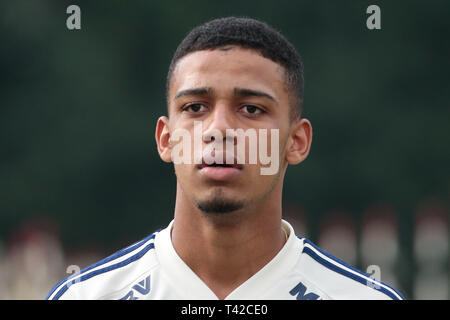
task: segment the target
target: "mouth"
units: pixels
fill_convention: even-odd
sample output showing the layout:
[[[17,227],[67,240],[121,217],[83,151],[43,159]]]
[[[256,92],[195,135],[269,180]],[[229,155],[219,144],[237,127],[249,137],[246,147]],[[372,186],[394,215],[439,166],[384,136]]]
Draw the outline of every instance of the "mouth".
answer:
[[[203,161],[203,163],[198,165],[197,168],[202,176],[208,179],[219,181],[225,181],[230,180],[240,174],[243,170],[243,166],[239,164],[235,163],[231,164],[221,163],[216,163],[208,164]]]
[[[203,163],[197,166],[200,169],[202,169],[206,167],[219,168],[232,168],[240,170],[244,169],[243,168],[243,166],[238,164],[233,163],[233,164],[220,163],[216,163],[208,164],[207,163],[203,161]]]

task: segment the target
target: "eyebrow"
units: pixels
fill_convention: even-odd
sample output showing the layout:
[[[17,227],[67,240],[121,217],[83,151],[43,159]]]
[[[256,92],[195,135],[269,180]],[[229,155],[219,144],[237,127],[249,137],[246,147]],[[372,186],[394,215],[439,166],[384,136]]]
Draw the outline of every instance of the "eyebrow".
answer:
[[[251,96],[267,98],[275,102],[277,102],[277,100],[271,95],[267,93],[260,91],[251,89],[243,88],[235,88],[234,90],[234,94],[237,96]]]
[[[243,97],[248,96],[260,97],[267,98],[273,101],[277,102],[277,100],[271,95],[267,93],[261,91],[245,88],[234,88],[234,95]],[[209,87],[202,87],[198,88],[195,88],[182,90],[178,92],[175,96],[175,99],[179,98],[183,96],[191,96],[208,95],[212,95],[213,91],[213,89]]]
[[[202,87],[198,88],[195,88],[182,90],[178,92],[175,96],[175,99],[179,98],[183,96],[190,96],[207,95],[211,95],[212,93],[212,88],[206,87]]]

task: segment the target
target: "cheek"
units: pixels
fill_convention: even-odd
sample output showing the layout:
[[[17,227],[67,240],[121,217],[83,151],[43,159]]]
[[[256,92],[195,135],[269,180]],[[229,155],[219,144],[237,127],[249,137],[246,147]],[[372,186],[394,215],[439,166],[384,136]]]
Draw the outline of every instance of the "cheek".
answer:
[[[267,135],[263,134],[259,136],[258,154],[261,173],[263,175],[277,175],[284,165],[286,160],[285,157],[286,152],[286,148],[289,137],[287,128],[283,130],[277,129],[271,129],[267,131]]]
[[[194,190],[198,188],[198,184],[195,180],[193,174],[192,166],[183,164],[177,164],[179,165],[174,165],[174,169],[177,181],[179,183],[183,186],[185,190]]]
[[[196,138],[196,130],[194,130],[194,125],[191,120],[190,122],[184,121],[178,121],[171,126],[176,129],[172,130],[170,139],[171,143],[171,157],[172,161],[176,167],[176,170],[188,170],[184,167],[188,167],[192,164],[198,164],[198,159],[196,160],[195,156],[199,157],[198,150],[199,138],[201,143],[201,136]]]
[[[280,175],[279,171],[272,175],[261,175],[259,168],[253,172],[255,174],[247,176],[243,183],[244,185],[239,189],[239,194],[249,198],[247,199],[259,199],[268,195],[272,191],[279,181]]]
[[[183,169],[183,165],[178,165],[174,164],[174,169],[176,176],[178,180],[183,177],[185,173]]]
[[[289,139],[289,126],[285,126],[278,130],[278,138],[276,139],[278,146],[277,144],[277,149],[280,156],[280,161],[283,161],[284,159],[285,154],[287,145],[288,145]]]

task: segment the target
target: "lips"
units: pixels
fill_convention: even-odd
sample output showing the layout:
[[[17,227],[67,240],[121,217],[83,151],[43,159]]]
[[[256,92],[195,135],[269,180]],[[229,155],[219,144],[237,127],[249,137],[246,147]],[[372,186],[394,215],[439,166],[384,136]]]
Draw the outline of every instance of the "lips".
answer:
[[[203,160],[202,164],[199,164],[197,167],[201,175],[208,179],[219,181],[223,181],[230,180],[235,177],[241,173],[243,169],[242,165],[236,163],[236,159],[234,159],[234,163],[230,164],[226,163],[216,163],[208,164]]]
[[[206,167],[219,168],[232,168],[240,170],[244,167],[242,165],[233,163],[234,164],[221,163],[217,163],[207,164],[204,160],[201,165],[196,166],[200,169],[202,169]]]

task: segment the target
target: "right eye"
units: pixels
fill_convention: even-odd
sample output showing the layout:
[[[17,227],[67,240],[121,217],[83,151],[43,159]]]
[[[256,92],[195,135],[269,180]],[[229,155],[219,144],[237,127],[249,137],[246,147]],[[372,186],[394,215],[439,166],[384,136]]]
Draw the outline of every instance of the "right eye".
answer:
[[[207,110],[207,106],[206,108],[203,104],[197,103],[193,103],[188,105],[183,108],[183,111],[186,111],[192,113],[198,113],[203,112]]]

